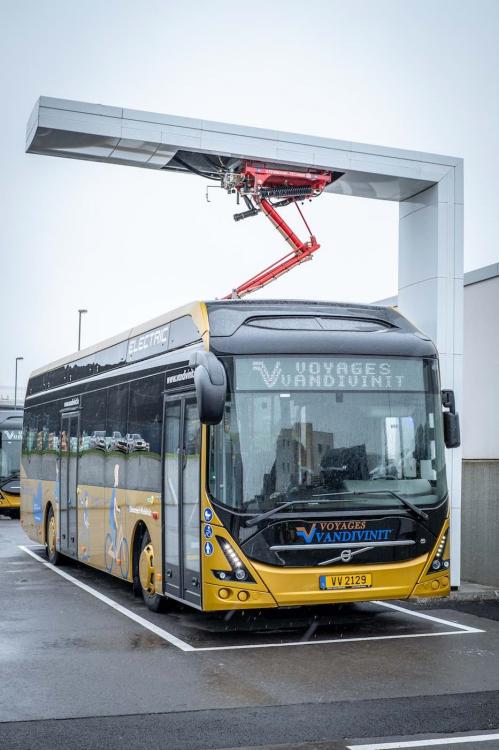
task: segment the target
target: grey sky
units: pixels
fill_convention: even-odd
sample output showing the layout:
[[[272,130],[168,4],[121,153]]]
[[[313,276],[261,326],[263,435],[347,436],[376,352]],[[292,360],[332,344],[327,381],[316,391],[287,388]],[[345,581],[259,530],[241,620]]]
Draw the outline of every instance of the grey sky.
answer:
[[[78,306],[90,309],[84,321],[83,344],[87,345],[192,299],[220,296],[286,251],[282,239],[262,217],[238,225],[232,221],[233,201],[225,194],[214,190],[211,204],[204,202],[204,180],[138,169],[24,155],[25,123],[40,94],[454,155],[465,158],[465,270],[498,261],[499,186],[489,177],[499,171],[499,44],[499,1],[433,0],[410,4],[393,0],[324,0],[236,3],[228,1],[190,2],[103,0],[0,0],[0,69],[3,75],[0,126],[0,235],[2,314],[0,318],[0,386],[13,382],[15,356],[24,355],[21,378],[24,382],[30,370],[76,349]],[[314,260],[281,279],[258,295],[368,301],[396,293],[398,205],[336,196],[325,196],[309,206],[307,214],[322,246]]]

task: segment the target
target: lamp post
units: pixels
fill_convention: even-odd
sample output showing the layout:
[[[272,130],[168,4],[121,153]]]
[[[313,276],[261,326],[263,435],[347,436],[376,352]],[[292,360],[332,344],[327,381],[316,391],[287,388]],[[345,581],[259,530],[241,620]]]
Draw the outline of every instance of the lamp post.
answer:
[[[88,311],[85,309],[79,309],[78,312],[79,316],[78,335],[78,351],[80,351],[81,347],[81,321],[82,315],[87,313]]]
[[[18,370],[18,362],[24,359],[22,356],[18,356],[20,357],[16,357],[15,362],[15,409],[17,406],[17,390]]]

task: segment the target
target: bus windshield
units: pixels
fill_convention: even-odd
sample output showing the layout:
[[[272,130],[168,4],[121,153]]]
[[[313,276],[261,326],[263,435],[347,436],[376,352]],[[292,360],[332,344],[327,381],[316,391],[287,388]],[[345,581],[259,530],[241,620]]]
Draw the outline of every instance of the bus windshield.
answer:
[[[22,430],[20,429],[18,419],[12,426],[8,426],[8,420],[4,420],[0,426],[0,481],[13,477],[18,477],[19,473],[22,439]]]
[[[222,423],[211,429],[209,490],[216,501],[240,511],[259,514],[293,500],[290,510],[325,509],[404,507],[395,495],[401,495],[417,506],[435,505],[446,496],[446,487],[441,406],[438,383],[438,363],[433,359],[361,357],[310,357],[284,356],[279,358],[265,357],[241,357],[234,360],[231,389]]]

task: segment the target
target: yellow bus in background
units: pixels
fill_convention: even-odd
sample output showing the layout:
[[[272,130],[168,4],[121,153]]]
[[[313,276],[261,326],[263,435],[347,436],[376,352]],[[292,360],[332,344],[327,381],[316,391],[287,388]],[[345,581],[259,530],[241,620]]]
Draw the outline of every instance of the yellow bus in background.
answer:
[[[440,391],[438,355],[433,343],[395,310],[377,306],[281,300],[221,300],[193,303],[32,373],[25,401],[21,474],[22,524],[30,538],[44,545],[53,564],[68,556],[128,581],[153,611],[175,599],[202,610],[241,609],[444,595],[450,590],[449,511],[444,449],[459,445],[459,426],[452,391]]]
[[[19,473],[20,467],[22,432],[22,423],[23,413],[22,409],[3,404],[0,407],[0,514],[18,518],[20,511],[20,478]]]

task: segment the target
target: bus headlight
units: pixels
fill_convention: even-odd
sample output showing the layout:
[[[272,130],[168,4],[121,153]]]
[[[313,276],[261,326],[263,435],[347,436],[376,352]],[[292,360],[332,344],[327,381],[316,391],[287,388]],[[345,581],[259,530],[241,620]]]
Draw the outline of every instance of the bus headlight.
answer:
[[[450,565],[450,561],[447,559],[443,560],[442,558],[445,550],[447,539],[447,531],[441,538],[439,543],[435,554],[430,566],[430,572],[437,572],[443,569],[448,569]]]
[[[212,570],[213,574],[220,580],[227,581],[234,581],[254,583],[254,579],[249,572],[246,567],[237,554],[230,543],[226,539],[217,536],[216,538],[231,568],[231,571],[217,570]]]

